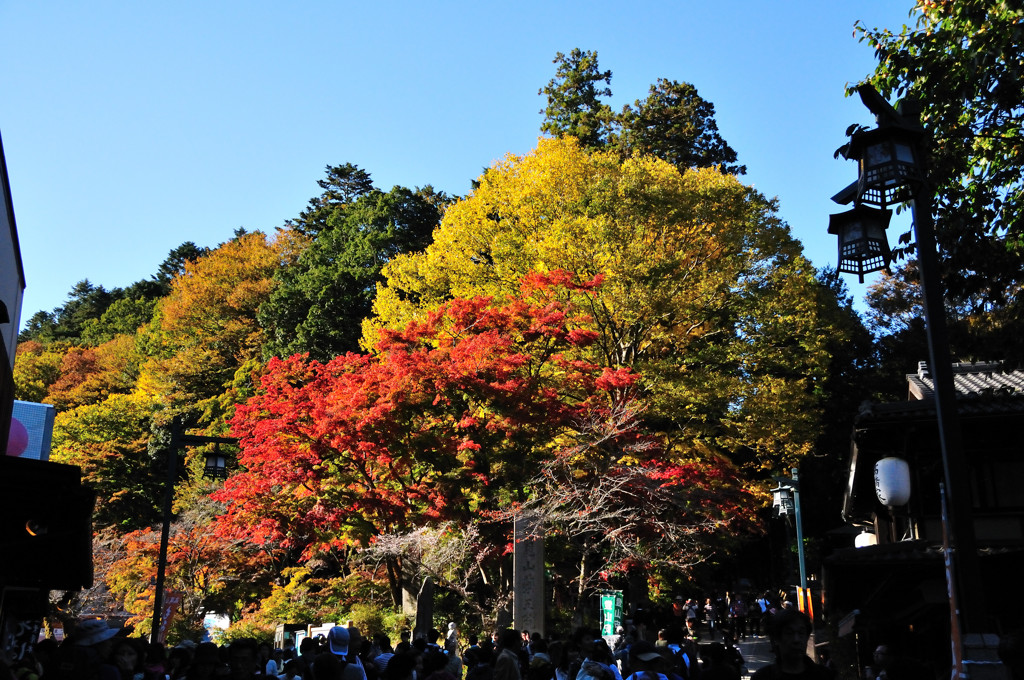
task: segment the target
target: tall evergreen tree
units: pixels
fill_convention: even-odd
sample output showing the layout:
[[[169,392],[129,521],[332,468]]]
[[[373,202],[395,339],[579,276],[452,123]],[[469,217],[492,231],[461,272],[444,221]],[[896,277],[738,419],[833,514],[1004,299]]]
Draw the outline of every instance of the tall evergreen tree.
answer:
[[[338,175],[330,168],[326,194],[309,202],[322,207],[316,218],[316,237],[294,265],[279,270],[275,275],[278,284],[260,310],[258,318],[267,335],[264,353],[265,357],[307,353],[323,361],[350,351],[358,351],[362,320],[369,315],[381,267],[398,253],[420,251],[428,245],[449,197],[428,187],[414,190],[396,186],[388,193],[375,189],[363,192],[364,186],[346,196],[339,195],[335,183]]]
[[[540,130],[555,137],[574,136],[587,148],[598,148],[606,145],[614,117],[611,108],[601,101],[601,97],[610,97],[611,71],[600,71],[598,64],[598,57],[596,51],[583,51],[575,47],[567,56],[559,51],[553,61],[557,66],[555,77],[537,93],[547,97],[547,107],[540,112],[546,116]]]
[[[573,136],[588,150],[612,148],[622,156],[651,155],[671,163],[681,170],[717,166],[729,174],[746,174],[745,166],[736,164],[737,154],[720,135],[715,117],[714,105],[700,96],[693,84],[660,78],[651,86],[647,97],[624,107],[616,114],[602,99],[611,96],[611,70],[600,71],[597,52],[575,48],[568,55],[558,52],[553,62],[557,65],[555,77],[538,92],[547,99],[541,131],[557,138]]]

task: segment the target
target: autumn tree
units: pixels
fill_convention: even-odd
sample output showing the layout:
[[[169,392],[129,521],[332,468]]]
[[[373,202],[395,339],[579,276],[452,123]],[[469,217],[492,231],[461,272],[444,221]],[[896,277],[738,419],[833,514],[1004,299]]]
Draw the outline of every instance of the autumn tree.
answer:
[[[429,577],[436,588],[453,596],[461,613],[470,616],[484,624],[493,622],[495,613],[510,606],[512,597],[512,589],[492,587],[481,565],[491,564],[505,552],[507,544],[490,542],[487,535],[494,531],[481,530],[481,521],[474,520],[467,523],[445,522],[416,528],[403,532],[386,533],[375,537],[371,544],[360,553],[360,559],[375,564],[401,563],[403,571],[417,577],[415,582],[422,583],[422,579]]]
[[[258,320],[266,332],[265,357],[306,353],[322,362],[349,351],[358,351],[362,320],[369,315],[376,284],[380,281],[380,268],[397,253],[422,250],[429,242],[448,197],[428,187],[414,191],[397,186],[387,193],[368,187],[369,177],[352,168],[346,179],[356,180],[356,187],[339,187],[338,168],[333,168],[332,182],[321,181],[326,193],[301,219],[305,228],[317,235],[294,264],[278,269],[274,276],[277,285],[259,309]]]
[[[160,474],[162,460],[154,460],[147,451],[151,420],[157,404],[144,396],[117,394],[95,404],[83,405],[58,414],[54,426],[51,460],[81,466],[84,481],[97,491],[97,500],[93,519],[98,529],[114,526],[123,532],[149,525],[157,520],[159,514],[157,505],[160,485],[165,476]]]
[[[203,631],[203,619],[209,611],[232,613],[237,602],[252,599],[260,589],[259,575],[265,572],[266,556],[242,542],[227,540],[209,530],[210,521],[219,508],[216,504],[208,501],[178,515],[172,526],[168,547],[166,569],[166,587],[181,599],[168,637],[172,641],[192,639]],[[142,634],[149,635],[152,629],[154,586],[158,566],[160,531],[155,527],[135,531],[123,536],[124,550],[109,566],[104,578],[109,590],[124,603],[124,608],[133,615],[127,622]]]
[[[531,483],[532,499],[510,510],[510,514],[532,517],[533,536],[549,543],[548,560],[561,563],[565,573],[559,582],[563,598],[578,608],[611,576],[673,572],[686,574],[716,551],[729,551],[745,538],[760,532],[756,512],[764,500],[748,487],[738,469],[723,457],[711,455],[681,459],[664,450],[665,439],[644,429],[638,402],[626,398],[586,421],[579,421],[568,444],[543,462]]]
[[[58,412],[84,405],[98,403],[115,394],[127,394],[133,391],[143,357],[138,353],[133,335],[119,335],[95,347],[70,347],[63,352],[58,373],[41,400],[54,405]]]
[[[293,262],[305,241],[289,231],[280,231],[272,238],[258,231],[239,235],[198,260],[186,262],[184,274],[173,279],[170,294],[161,300],[153,323],[140,342],[153,358],[143,367],[140,379],[146,391],[170,396],[173,403],[195,407],[220,395],[234,379],[236,371],[249,360],[260,358],[264,336],[256,321],[257,310],[268,298],[275,285],[273,276],[278,269]]]
[[[19,342],[13,372],[16,399],[39,403],[43,402],[50,388],[60,377],[63,351],[55,347],[45,347],[41,342],[34,340],[24,340]]]
[[[581,327],[585,320],[564,295],[589,296],[594,283],[575,283],[566,275],[554,273],[527,277],[518,297],[493,306],[488,298],[454,299],[402,330],[382,332],[371,355],[348,354],[323,363],[297,357],[270,360],[257,395],[238,408],[232,431],[241,438],[243,472],[228,479],[218,497],[229,505],[220,530],[293,554],[301,562],[318,556],[342,566],[351,548],[368,545],[373,537],[448,520],[462,522],[528,496],[525,484],[571,418],[600,407],[609,399],[621,372],[568,357],[568,351],[594,341],[596,334]],[[387,571],[396,602],[400,602],[401,563],[391,562]]]
[[[765,469],[790,464],[812,449],[818,425],[817,395],[828,359],[825,343],[834,330],[820,313],[815,273],[768,200],[733,177],[711,169],[681,171],[651,156],[621,160],[612,152],[589,153],[573,139],[542,140],[535,151],[522,157],[509,156],[485,173],[473,195],[448,209],[432,244],[421,254],[398,256],[384,268],[385,281],[373,306],[378,317],[364,326],[368,340],[378,327],[399,328],[453,297],[492,295],[505,300],[515,293],[517,280],[528,270],[564,269],[586,278],[602,275],[604,283],[586,307],[599,337],[586,351],[589,360],[611,368],[630,367],[643,376],[643,394],[653,402],[645,420],[656,429],[672,434],[677,451],[699,451],[707,447],[728,452],[736,461]]]
[[[170,292],[173,279],[185,273],[187,264],[198,260],[210,252],[210,248],[200,247],[191,241],[186,241],[171,250],[163,262],[159,265],[156,273],[150,279],[160,287],[162,293],[166,294]]]
[[[714,116],[714,105],[700,96],[692,84],[660,78],[651,86],[647,97],[625,107],[617,114],[601,99],[610,96],[611,71],[600,71],[597,52],[575,48],[568,55],[558,52],[553,62],[557,65],[556,76],[538,92],[546,97],[547,105],[541,112],[545,117],[540,130],[556,138],[575,137],[587,149],[615,149],[623,158],[635,155],[651,155],[666,161],[679,168],[720,167],[726,173],[745,174],[745,166],[735,165],[737,154],[720,135]]]

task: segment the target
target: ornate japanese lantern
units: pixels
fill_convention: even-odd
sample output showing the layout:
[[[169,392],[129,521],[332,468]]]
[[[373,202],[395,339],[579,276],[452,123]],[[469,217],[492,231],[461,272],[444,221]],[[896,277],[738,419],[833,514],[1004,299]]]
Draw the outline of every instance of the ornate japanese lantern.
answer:
[[[771,489],[773,496],[773,507],[778,517],[795,515],[795,502],[792,488],[780,484],[778,487]]]
[[[855,133],[845,153],[846,157],[858,161],[859,169],[857,203],[863,203],[881,208],[907,201],[911,198],[914,190],[923,179],[918,153],[922,130],[892,125]]]
[[[838,271],[857,274],[862,284],[865,274],[887,268],[891,259],[891,253],[886,234],[892,212],[887,210],[880,210],[856,205],[851,211],[831,215],[828,232],[837,235],[839,240],[839,258]]]
[[[226,457],[219,449],[219,443],[215,443],[212,451],[209,451],[204,454],[205,458],[204,475],[206,477],[216,479],[223,479],[227,477],[226,462]]]

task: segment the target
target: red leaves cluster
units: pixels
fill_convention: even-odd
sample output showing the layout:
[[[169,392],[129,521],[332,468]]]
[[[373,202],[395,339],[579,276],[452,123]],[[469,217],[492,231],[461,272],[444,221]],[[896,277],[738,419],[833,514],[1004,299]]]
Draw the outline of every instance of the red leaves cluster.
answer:
[[[463,520],[517,495],[550,453],[557,435],[594,411],[608,407],[609,393],[631,384],[628,370],[612,371],[572,357],[575,350],[596,338],[570,299],[591,289],[600,281],[575,284],[567,273],[554,272],[525,278],[522,297],[505,304],[493,304],[490,298],[456,299],[403,330],[382,332],[374,355],[347,355],[323,364],[297,356],[268,363],[258,395],[239,408],[231,425],[243,448],[240,460],[246,471],[230,478],[218,497],[229,505],[218,530],[248,536],[251,540],[303,551],[305,559],[323,550],[365,543],[374,535],[446,520]]]

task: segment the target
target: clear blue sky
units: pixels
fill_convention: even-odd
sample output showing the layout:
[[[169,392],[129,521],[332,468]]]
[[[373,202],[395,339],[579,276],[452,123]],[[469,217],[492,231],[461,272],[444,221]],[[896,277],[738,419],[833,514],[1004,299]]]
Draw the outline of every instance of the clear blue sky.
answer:
[[[598,51],[601,68],[612,70],[613,108],[643,97],[658,77],[690,82],[715,105],[720,131],[749,169],[744,181],[779,201],[780,211],[817,267],[835,263],[836,243],[825,231],[830,213],[842,210],[828,199],[857,176],[854,164],[832,158],[849,124],[872,122],[858,98],[845,98],[844,87],[874,70],[873,50],[853,36],[854,22],[896,29],[909,20],[910,0],[863,0],[853,3],[788,0],[521,2],[212,2],[92,2],[0,2],[0,121],[27,281],[22,320],[62,304],[74,283],[85,278],[108,289],[150,277],[172,248],[187,240],[210,247],[229,239],[236,228],[270,231],[299,212],[316,193],[326,165],[352,162],[369,171],[379,187],[432,185],[453,194],[465,194],[482,169],[507,153],[525,153],[536,145],[544,102],[537,92],[554,74],[553,56],[576,47]],[[865,288],[847,278],[856,295]]]

